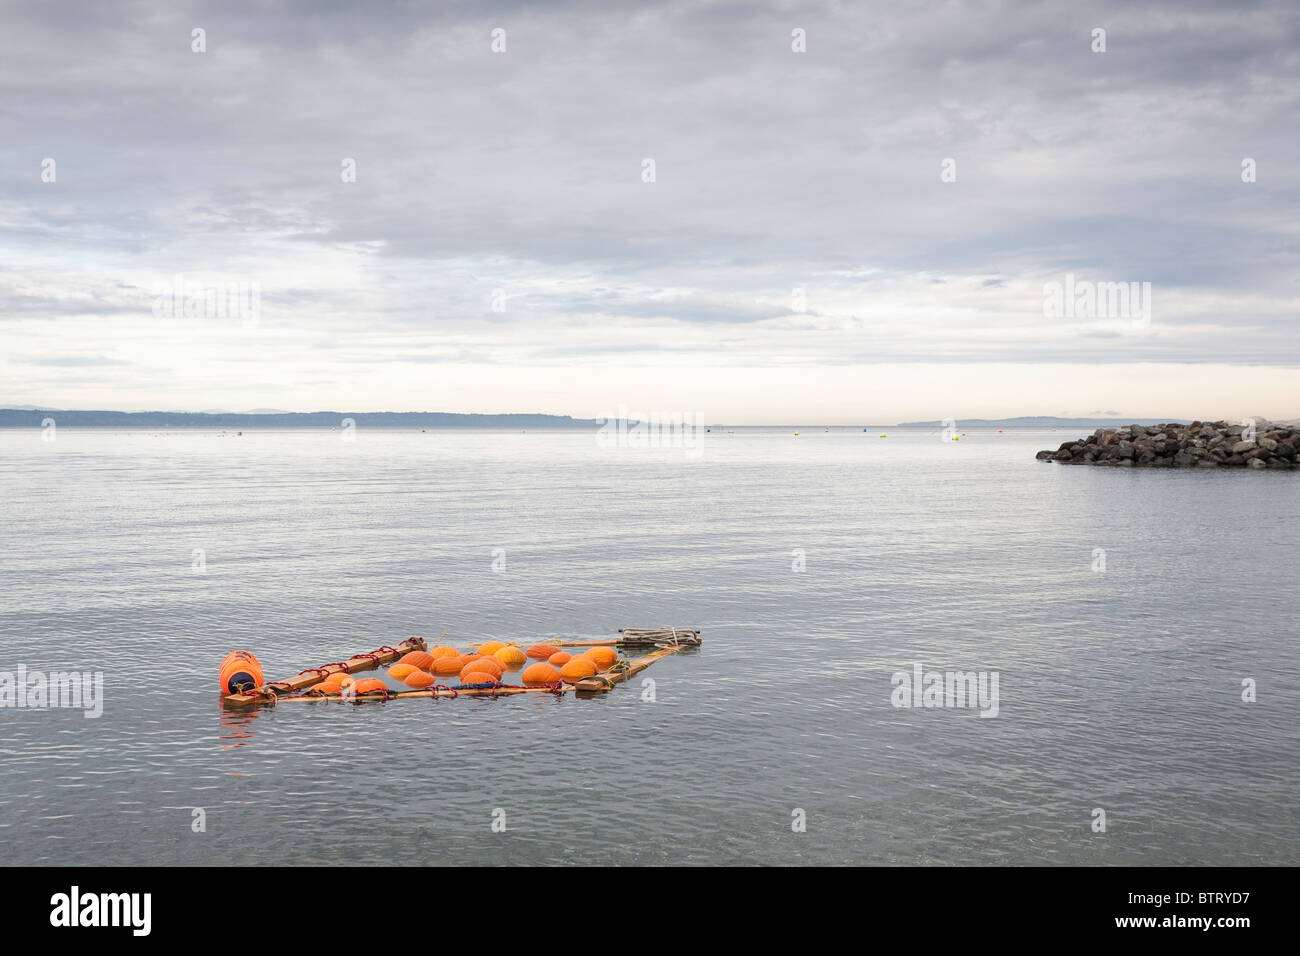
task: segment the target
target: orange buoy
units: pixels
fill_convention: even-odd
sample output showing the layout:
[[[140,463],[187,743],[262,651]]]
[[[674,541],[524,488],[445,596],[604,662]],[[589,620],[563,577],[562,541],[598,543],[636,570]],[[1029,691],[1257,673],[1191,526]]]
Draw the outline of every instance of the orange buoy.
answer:
[[[356,684],[356,679],[350,674],[344,674],[338,682],[340,688],[345,688]]]
[[[459,652],[455,647],[449,646],[437,646],[432,648],[428,652],[435,661],[441,658],[451,656],[459,656]]]
[[[391,666],[388,670],[388,675],[397,680],[404,680],[412,673],[421,669],[411,664],[399,662]]]
[[[410,687],[416,689],[423,689],[428,687],[436,682],[436,678],[432,675],[425,671],[416,669],[411,672],[404,680],[405,684]]]
[[[572,655],[564,651],[559,651],[548,658],[548,663],[558,668],[572,659]]]
[[[439,658],[433,662],[433,673],[445,676],[458,674],[464,665],[464,660],[458,653],[454,656],[444,656]]]
[[[428,669],[433,659],[432,655],[427,652],[417,650],[409,652],[402,657],[398,663],[403,664],[407,664],[417,669],[426,670]]]
[[[461,684],[496,683],[500,680],[496,677],[486,672],[478,671],[473,671],[461,675]]]
[[[590,658],[580,657],[567,662],[559,671],[560,678],[569,683],[574,683],[582,678],[594,676],[597,671],[596,666]]]
[[[497,641],[488,641],[478,646],[477,653],[485,656],[494,654],[500,648],[506,646],[503,642]]]
[[[500,663],[508,668],[522,665],[527,659],[524,653],[517,647],[507,645],[497,650],[494,655]]]
[[[598,669],[594,661],[586,657],[580,656],[573,659],[559,669],[560,678],[570,683],[583,678],[595,675]]]
[[[244,650],[239,650],[229,653],[219,666],[219,681],[222,692],[231,694],[261,686],[264,679],[260,663],[254,655]]]
[[[525,653],[528,658],[543,661],[547,660],[553,655],[559,652],[559,648],[553,645],[544,643],[540,643],[528,647]]]
[[[523,683],[527,685],[544,684],[552,684],[561,678],[561,672],[549,663],[539,661],[525,668],[521,676]]]
[[[478,672],[493,674],[493,679],[499,681],[503,675],[503,667],[495,658],[485,657],[466,663],[460,671],[461,679],[465,680],[465,673]]]
[[[604,670],[614,663],[618,658],[617,652],[614,648],[606,646],[596,646],[589,649],[582,655],[594,662],[598,670]]]
[[[384,681],[378,678],[367,678],[360,681],[356,682],[355,693],[359,695],[381,691],[388,691],[388,686]]]
[[[317,691],[329,695],[336,695],[341,693],[341,688],[337,683],[323,681],[308,690]]]

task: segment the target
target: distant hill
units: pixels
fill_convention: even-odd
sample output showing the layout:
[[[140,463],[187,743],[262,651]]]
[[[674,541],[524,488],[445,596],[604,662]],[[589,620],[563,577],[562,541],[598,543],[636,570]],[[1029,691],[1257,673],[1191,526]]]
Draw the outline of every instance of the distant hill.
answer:
[[[76,427],[211,427],[234,428],[272,427],[306,427],[339,428],[344,418],[353,420],[358,427],[509,427],[513,428],[596,427],[605,423],[601,420],[529,413],[491,414],[472,414],[433,412],[376,412],[248,413],[128,412],[100,410],[48,410],[25,408],[0,408],[0,427],[39,427],[46,417],[53,417],[57,426]]]
[[[1172,422],[1190,422],[1194,420],[1190,418],[1062,418],[1046,416],[1027,416],[999,420],[977,419],[956,419],[957,427],[1067,427],[1074,428],[1081,427],[1092,428],[1135,424],[1144,425],[1166,424]],[[945,423],[940,421],[901,422],[898,427],[917,426],[940,427]]]

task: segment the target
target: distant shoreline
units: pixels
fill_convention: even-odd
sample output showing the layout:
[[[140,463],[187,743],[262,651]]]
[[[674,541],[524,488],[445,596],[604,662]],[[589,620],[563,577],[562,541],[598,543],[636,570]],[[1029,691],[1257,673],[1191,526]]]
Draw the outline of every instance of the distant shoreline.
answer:
[[[49,409],[0,407],[0,428],[40,428],[50,418],[60,427],[229,428],[310,428],[339,429],[346,421],[357,427],[381,428],[498,428],[589,429],[603,427],[620,420],[601,418],[584,419],[537,413],[361,412],[251,412],[247,413]],[[1156,425],[1181,419],[1159,418],[1057,418],[1046,416],[1028,416],[1004,419],[959,419],[876,424],[868,422],[845,424],[820,423],[741,425],[687,423],[688,427],[700,427],[714,430],[775,428],[815,431],[821,429],[956,428],[1113,428]],[[629,426],[639,422],[627,420]]]

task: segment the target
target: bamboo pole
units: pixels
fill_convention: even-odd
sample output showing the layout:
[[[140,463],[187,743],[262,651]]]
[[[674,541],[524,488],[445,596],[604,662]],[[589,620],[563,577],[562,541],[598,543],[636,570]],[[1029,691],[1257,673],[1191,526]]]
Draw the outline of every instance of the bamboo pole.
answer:
[[[411,651],[427,649],[425,641],[419,637],[413,637],[388,650],[380,649],[368,655],[355,655],[341,664],[330,664],[315,668],[285,680],[268,683],[250,693],[226,695],[222,699],[223,705],[242,706],[263,703],[273,703],[283,695],[288,695],[316,684],[330,673],[343,671],[351,674],[376,668],[398,658]]]
[[[462,696],[481,697],[511,696],[521,694],[564,694],[574,689],[567,684],[527,687],[509,685],[492,688],[470,688],[462,689],[450,688],[435,690],[431,689],[390,692],[387,696],[376,693],[359,694],[348,696],[338,695],[299,695],[280,698],[279,703],[300,702],[375,702],[397,699],[449,699]]]
[[[620,646],[649,646],[660,644],[678,643],[683,645],[694,646],[701,644],[700,632],[696,630],[664,628],[656,629],[629,629],[620,629],[620,638],[601,640],[588,640],[556,641],[550,642],[556,646],[567,647]]]
[[[608,692],[615,685],[626,681],[649,667],[659,659],[676,653],[684,647],[695,645],[683,644],[664,646],[622,667],[612,669],[599,673],[595,676],[581,679],[574,684],[574,689],[579,692],[593,694]]]

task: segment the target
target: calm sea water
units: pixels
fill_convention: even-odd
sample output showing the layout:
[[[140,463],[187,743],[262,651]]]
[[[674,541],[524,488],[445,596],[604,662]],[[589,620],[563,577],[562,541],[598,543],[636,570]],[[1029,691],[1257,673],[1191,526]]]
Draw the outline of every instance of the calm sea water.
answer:
[[[1032,459],[1074,432],[972,430],[955,443],[924,429],[818,429],[713,431],[696,459],[680,449],[599,448],[590,431],[365,431],[345,443],[338,432],[60,429],[53,443],[33,431],[0,430],[0,669],[103,671],[106,700],[99,720],[68,710],[0,710],[0,847],[6,863],[294,863],[1239,864],[1300,862],[1296,517],[1300,474],[1064,468]],[[639,680],[602,698],[405,701],[363,706],[289,704],[240,716],[218,706],[216,668],[230,649],[252,649],[272,679],[416,634],[457,643],[613,636],[619,627],[699,627],[705,645],[654,665],[654,701]],[[999,711],[894,708],[891,674],[923,668],[998,672]],[[1244,679],[1257,681],[1257,701],[1242,702]],[[1094,809],[1106,810],[1106,833],[1093,833]],[[206,832],[193,832],[194,807],[206,812]]]

